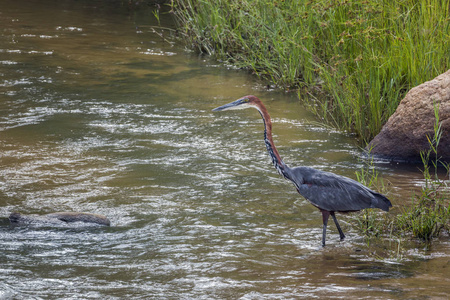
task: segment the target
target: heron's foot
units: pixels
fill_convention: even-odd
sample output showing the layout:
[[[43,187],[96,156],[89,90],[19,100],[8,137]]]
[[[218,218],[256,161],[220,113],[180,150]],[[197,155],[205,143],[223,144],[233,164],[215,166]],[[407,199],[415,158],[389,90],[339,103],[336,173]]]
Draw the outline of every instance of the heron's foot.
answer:
[[[340,241],[343,241],[345,239],[345,235],[343,234],[341,235],[340,236]]]

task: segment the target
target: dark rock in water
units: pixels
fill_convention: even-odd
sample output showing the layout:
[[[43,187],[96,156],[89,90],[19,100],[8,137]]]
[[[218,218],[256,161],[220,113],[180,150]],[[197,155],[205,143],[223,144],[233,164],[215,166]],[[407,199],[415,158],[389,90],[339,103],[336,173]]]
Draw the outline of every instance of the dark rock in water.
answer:
[[[367,149],[371,149],[371,154],[396,161],[406,161],[421,162],[420,152],[429,150],[430,148],[427,136],[432,139],[434,135],[434,128],[435,120],[434,105],[439,105],[439,120],[443,131],[438,150],[438,154],[443,161],[450,162],[450,69],[432,80],[411,89],[402,100],[394,114],[389,119],[380,132],[369,144]]]
[[[72,212],[60,212],[52,213],[44,215],[26,215],[15,212],[10,214],[9,219],[11,223],[16,224],[56,224],[78,222],[96,224],[110,226],[110,220],[106,217],[102,215],[90,213]]]

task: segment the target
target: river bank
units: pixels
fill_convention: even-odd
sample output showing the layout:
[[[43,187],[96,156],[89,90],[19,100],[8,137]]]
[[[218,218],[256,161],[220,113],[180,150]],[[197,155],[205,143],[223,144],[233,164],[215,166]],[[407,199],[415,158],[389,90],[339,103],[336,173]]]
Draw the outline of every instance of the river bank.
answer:
[[[282,1],[266,2],[254,0],[238,1],[213,1],[175,0],[173,6],[180,30],[184,33],[189,46],[198,51],[213,55],[222,62],[250,70],[277,87],[288,91],[295,90],[302,101],[319,119],[341,130],[355,133],[364,143],[374,137],[397,107],[401,99],[409,89],[438,75],[450,67],[449,10],[449,1],[313,1]]]
[[[263,140],[263,123],[255,111],[216,115],[210,110],[250,91],[264,98],[271,115],[278,148],[287,163],[314,167],[355,178],[355,171],[361,168],[361,150],[352,136],[316,124],[314,115],[301,107],[295,94],[266,90],[256,78],[238,70],[223,68],[213,60],[185,51],[185,45],[169,35],[177,30],[170,15],[163,10],[155,20],[154,7],[129,7],[138,1],[3,0],[0,18],[1,30],[0,122],[1,140],[0,200],[0,299],[307,299],[360,298],[393,299],[423,298],[442,299],[448,296],[450,241],[445,235],[427,249],[415,240],[393,240],[391,245],[372,240],[369,247],[364,236],[354,227],[351,214],[338,216],[347,238],[341,242],[335,226],[329,225],[327,247],[319,246],[322,230],[320,212],[298,195],[290,183],[280,178],[271,164]],[[112,226],[11,226],[7,217],[14,211],[38,215],[64,211],[93,212],[108,216]],[[378,164],[379,177],[389,180],[392,193],[396,195],[395,209],[408,206],[410,192],[423,182],[419,171],[413,166]]]

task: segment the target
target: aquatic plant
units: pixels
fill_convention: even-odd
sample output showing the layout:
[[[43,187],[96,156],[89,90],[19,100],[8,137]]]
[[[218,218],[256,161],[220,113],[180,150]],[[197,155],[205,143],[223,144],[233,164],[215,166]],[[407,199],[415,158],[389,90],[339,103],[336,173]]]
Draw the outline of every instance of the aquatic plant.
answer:
[[[439,106],[435,105],[434,111],[435,115],[434,133],[433,137],[427,136],[430,148],[429,150],[421,152],[423,167],[422,172],[424,176],[425,183],[421,188],[421,192],[414,196],[412,206],[404,210],[402,214],[397,217],[397,226],[403,230],[411,231],[414,237],[421,239],[425,241],[430,241],[433,237],[437,237],[442,229],[450,230],[450,188],[448,185],[450,180],[445,180],[449,177],[450,166],[439,159],[439,154],[437,150],[443,132],[439,118]],[[445,179],[440,179],[438,172],[439,167],[446,169]],[[431,168],[434,168],[434,174],[429,173]]]
[[[450,197],[449,176],[450,166],[439,159],[439,154],[437,150],[443,132],[439,118],[439,106],[435,104],[435,120],[433,136],[428,138],[430,149],[421,153],[423,166],[422,173],[424,177],[424,183],[421,187],[420,192],[413,195],[411,205],[403,209],[399,215],[391,216],[385,214],[381,215],[372,210],[366,210],[358,215],[354,218],[356,227],[367,239],[367,244],[371,243],[369,238],[385,236],[389,239],[398,240],[398,247],[400,247],[401,237],[410,236],[429,243],[434,237],[438,237],[442,230],[450,231]],[[368,159],[363,167],[356,174],[359,181],[371,187],[375,187],[384,193],[388,193],[382,179],[378,177],[378,173],[374,167],[373,159]],[[438,168],[442,168],[447,172],[443,179],[439,178]],[[429,172],[432,168],[435,172]],[[397,254],[401,250],[397,250]]]
[[[387,213],[381,213],[373,209],[366,209],[358,214],[357,213],[353,219],[359,231],[366,237],[366,241],[369,246],[370,242],[370,237],[381,237],[382,234],[389,232],[392,225],[392,221]],[[373,156],[370,155],[370,150],[369,148],[368,157],[363,161],[363,165],[360,170],[355,172],[357,180],[363,184],[383,194],[389,194],[388,186],[382,178],[378,176],[379,174],[374,164]]]
[[[403,0],[385,1],[363,0],[350,1],[346,0],[332,1],[327,0],[309,1],[286,0],[280,1],[241,0],[219,1],[190,0],[173,0],[172,5],[181,30],[191,48],[214,56],[221,61],[245,68],[287,90],[296,90],[307,107],[323,120],[340,129],[354,132],[363,140],[368,140],[378,133],[390,115],[394,112],[403,96],[410,88],[433,78],[450,67],[450,27],[449,0]]]

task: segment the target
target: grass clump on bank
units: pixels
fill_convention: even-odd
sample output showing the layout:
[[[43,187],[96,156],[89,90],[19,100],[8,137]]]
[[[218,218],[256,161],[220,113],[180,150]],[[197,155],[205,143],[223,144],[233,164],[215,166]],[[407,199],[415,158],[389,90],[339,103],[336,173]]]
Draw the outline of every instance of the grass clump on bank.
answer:
[[[372,237],[378,238],[383,236],[389,238],[401,239],[406,236],[415,238],[428,243],[434,238],[439,236],[442,231],[450,232],[450,187],[447,181],[431,176],[427,170],[423,171],[425,183],[421,188],[420,191],[412,196],[412,202],[410,206],[401,209],[401,213],[397,215],[391,215],[380,212],[374,209],[367,209],[355,216],[354,221],[355,226],[367,239],[367,244]],[[387,193],[382,180],[377,179],[377,172],[373,171],[370,179],[374,184],[368,186],[381,186],[381,189],[376,189],[383,193]],[[424,161],[425,168],[428,168],[428,161]],[[359,174],[367,172],[364,167]]]
[[[435,106],[434,110],[435,112],[434,137],[427,136],[430,147],[428,151],[421,152],[421,156],[423,164],[423,168],[422,172],[424,176],[425,182],[421,189],[421,193],[414,198],[413,205],[397,217],[397,224],[400,229],[412,231],[413,236],[429,242],[433,237],[437,237],[442,229],[450,231],[450,186],[448,186],[449,181],[441,180],[438,175],[438,167],[445,168],[447,178],[450,171],[450,165],[440,161],[437,149],[443,133],[441,125],[439,121],[439,107]],[[434,174],[430,173],[431,166],[434,170]]]
[[[283,0],[273,1],[251,0],[209,1],[203,0],[173,0],[172,4],[181,28],[192,47],[206,53],[216,56],[219,60],[249,69],[285,89],[296,89],[309,108],[321,118],[338,128],[354,132],[364,140],[368,140],[378,133],[388,118],[395,110],[402,97],[411,87],[433,78],[450,67],[450,0],[396,0],[390,1],[360,0],[353,1],[343,0],[337,1],[323,0],[313,1]]]
[[[432,238],[438,237],[443,230],[450,232],[450,182],[449,178],[450,170],[450,164],[440,161],[437,149],[443,133],[441,125],[439,121],[439,107],[435,105],[435,116],[434,133],[433,137],[427,136],[430,145],[430,149],[421,153],[423,168],[422,173],[424,177],[424,184],[422,185],[419,193],[413,195],[411,206],[403,209],[399,215],[394,216],[390,216],[386,214],[381,215],[377,212],[371,209],[366,210],[355,217],[356,226],[367,238],[369,244],[369,237],[378,237],[382,235],[397,239],[400,247],[400,241],[403,236],[411,236],[427,243],[431,242]],[[383,181],[378,178],[378,173],[373,167],[373,161],[368,161],[366,165],[357,174],[358,181],[368,186],[373,187],[383,193],[387,192]],[[439,178],[438,172],[439,168],[445,169],[446,173],[444,180]]]

